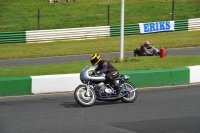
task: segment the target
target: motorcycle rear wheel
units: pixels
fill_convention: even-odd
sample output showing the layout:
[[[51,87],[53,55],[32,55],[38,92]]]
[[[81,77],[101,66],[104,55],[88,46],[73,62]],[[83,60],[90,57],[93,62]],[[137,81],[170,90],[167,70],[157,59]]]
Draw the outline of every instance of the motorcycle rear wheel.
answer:
[[[132,92],[129,93],[131,94],[128,94],[121,99],[123,102],[127,103],[131,103],[135,101],[137,97],[137,90],[136,90]],[[125,84],[127,88],[125,89],[128,89],[130,91],[136,89],[136,88],[131,82],[127,81],[125,81],[125,83],[120,87],[124,87]]]
[[[74,93],[74,97],[77,103],[80,105],[84,107],[90,107],[95,103],[96,99],[96,95],[93,89],[89,89],[89,96],[86,96],[86,86],[79,86],[75,89]]]

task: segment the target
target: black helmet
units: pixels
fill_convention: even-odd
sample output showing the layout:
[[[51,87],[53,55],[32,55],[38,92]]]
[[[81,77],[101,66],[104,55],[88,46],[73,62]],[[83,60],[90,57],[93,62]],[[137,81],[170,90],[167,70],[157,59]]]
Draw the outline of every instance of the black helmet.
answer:
[[[96,65],[101,59],[100,55],[98,53],[94,53],[96,54],[91,55],[90,60],[92,65]]]

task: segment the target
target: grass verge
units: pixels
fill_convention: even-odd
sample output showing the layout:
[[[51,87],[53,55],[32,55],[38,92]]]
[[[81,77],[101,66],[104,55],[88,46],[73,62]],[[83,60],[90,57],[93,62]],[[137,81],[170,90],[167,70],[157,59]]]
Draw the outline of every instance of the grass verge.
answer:
[[[168,56],[165,58],[161,58],[157,56],[152,56],[148,57],[132,57],[137,61],[131,62],[127,62],[113,63],[114,66],[119,70],[143,70],[152,69],[171,68],[187,66],[198,65],[200,64],[200,56]],[[44,75],[60,74],[79,73],[82,69],[82,68],[88,64],[89,64],[89,61],[84,61],[80,62],[74,62],[57,64],[45,65],[28,66],[12,67],[0,67],[0,77],[6,77],[25,76]]]

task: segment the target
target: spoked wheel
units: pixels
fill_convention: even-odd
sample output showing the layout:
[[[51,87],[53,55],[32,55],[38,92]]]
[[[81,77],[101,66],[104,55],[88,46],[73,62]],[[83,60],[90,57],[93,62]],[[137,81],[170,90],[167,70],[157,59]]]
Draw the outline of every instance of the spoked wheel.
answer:
[[[137,91],[135,87],[131,82],[127,81],[125,81],[123,85],[122,83],[122,86],[120,87],[125,88],[126,85],[126,90],[127,88],[130,92],[130,93],[123,97],[121,100],[126,103],[131,103],[135,101],[137,97]]]
[[[93,89],[89,89],[88,94],[86,94],[86,87],[84,86],[79,86],[75,89],[74,94],[74,96],[77,103],[82,106],[87,107],[89,107],[93,105],[96,100],[96,96],[94,91]]]

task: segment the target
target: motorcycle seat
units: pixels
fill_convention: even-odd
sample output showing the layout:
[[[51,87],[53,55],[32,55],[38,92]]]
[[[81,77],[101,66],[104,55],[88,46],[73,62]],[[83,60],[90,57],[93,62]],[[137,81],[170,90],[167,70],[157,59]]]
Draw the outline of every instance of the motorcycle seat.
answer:
[[[125,78],[123,77],[119,77],[115,78],[115,80],[120,80]]]

